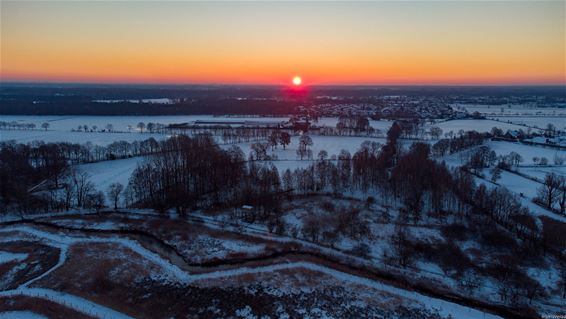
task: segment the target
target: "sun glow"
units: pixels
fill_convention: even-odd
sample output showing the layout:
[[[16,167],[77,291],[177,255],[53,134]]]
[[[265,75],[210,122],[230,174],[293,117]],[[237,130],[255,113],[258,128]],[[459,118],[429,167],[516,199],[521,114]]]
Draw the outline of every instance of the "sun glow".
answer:
[[[295,76],[294,78],[293,76],[292,82],[294,86],[300,86],[302,84],[302,80],[301,77],[297,76]]]

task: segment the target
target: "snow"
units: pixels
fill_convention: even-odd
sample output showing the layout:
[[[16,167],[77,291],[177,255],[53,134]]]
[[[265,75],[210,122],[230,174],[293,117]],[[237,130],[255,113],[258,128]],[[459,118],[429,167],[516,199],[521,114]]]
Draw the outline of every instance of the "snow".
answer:
[[[566,166],[551,166],[547,167],[539,166],[533,166],[531,167],[519,167],[518,170],[521,173],[540,180],[544,180],[545,176],[549,174],[553,173],[557,175],[566,177]]]
[[[447,133],[451,131],[456,134],[459,130],[469,131],[473,130],[482,133],[491,131],[493,127],[498,127],[504,131],[509,130],[516,130],[521,129],[526,130],[526,127],[517,125],[490,120],[484,120],[464,119],[462,120],[454,120],[446,121],[434,124],[432,125],[438,127],[442,129],[443,133]]]
[[[18,115],[3,115],[0,120],[8,122],[33,123],[38,128],[34,130],[0,130],[0,141],[13,140],[22,143],[26,143],[41,140],[48,142],[61,142],[84,143],[89,141],[98,145],[106,145],[116,141],[122,140],[130,142],[145,140],[153,136],[157,140],[167,138],[164,134],[151,133],[145,132],[141,135],[135,126],[140,122],[147,123],[151,122],[163,124],[184,123],[189,123],[197,121],[220,121],[229,123],[244,122],[249,121],[262,123],[281,122],[287,122],[290,117],[219,117],[210,115],[180,116],[40,116]],[[98,130],[105,129],[107,124],[112,124],[114,133],[88,132],[71,132],[81,125],[86,125],[90,128],[95,125]],[[322,117],[313,125],[335,127],[339,118]],[[388,121],[378,121],[372,120],[369,124],[385,133],[394,122]],[[47,131],[39,128],[44,121],[50,125]]]
[[[122,159],[77,165],[78,171],[87,172],[90,176],[89,180],[94,183],[97,189],[106,193],[110,184],[118,182],[126,186],[132,173],[140,162],[144,161],[144,157],[134,157],[132,158]],[[371,141],[381,143],[385,143],[385,139],[381,138],[361,137],[311,136],[313,143],[311,148],[313,152],[313,159],[315,159],[320,150],[326,150],[330,156],[339,154],[342,149],[346,149],[353,155],[364,141]],[[285,150],[280,146],[272,152],[270,148],[267,153],[271,156],[275,155],[277,159],[271,161],[278,169],[281,173],[287,169],[293,170],[300,167],[306,167],[312,164],[313,160],[301,160],[297,158],[296,150],[297,150],[299,139],[298,135],[291,138],[291,144],[287,146]],[[224,148],[228,148],[234,145],[239,146],[246,155],[251,151],[251,142],[245,143],[220,145]],[[110,199],[106,198],[107,205],[110,205]],[[407,145],[413,141],[404,140]]]
[[[17,288],[17,289],[0,292],[0,297],[25,296],[35,297],[49,300],[78,311],[95,317],[109,319],[131,319],[131,317],[95,303],[80,297],[61,292],[43,288]]]
[[[32,279],[21,285],[20,287],[28,287],[35,282],[38,281],[47,276],[57,269],[61,267],[65,262],[67,257],[68,247],[66,246],[59,246],[60,250],[59,258],[57,264],[56,264],[51,268],[47,271],[43,273],[39,276]]]
[[[28,254],[22,253],[13,253],[4,251],[0,251],[0,264],[5,263],[16,261],[21,261],[25,260],[28,256]]]
[[[358,284],[384,291],[406,298],[419,301],[431,309],[435,309],[446,316],[451,315],[457,318],[465,317],[470,319],[479,318],[500,318],[480,311],[439,299],[432,298],[421,294],[388,285],[326,267],[308,262],[298,262],[282,263],[265,266],[253,267],[239,267],[235,269],[213,271],[208,273],[194,274],[189,274],[164,259],[158,255],[145,249],[138,244],[130,240],[119,238],[79,238],[66,235],[54,234],[28,227],[16,227],[12,226],[3,228],[0,232],[17,231],[24,232],[36,237],[60,244],[70,245],[76,242],[108,242],[117,243],[131,249],[150,261],[162,267],[163,270],[175,276],[178,280],[187,284],[199,280],[205,280],[249,274],[269,272],[287,269],[301,268],[326,274],[341,280]],[[14,290],[0,292],[0,296],[26,295],[31,296],[39,296],[65,305],[82,312],[106,318],[129,318],[129,317],[79,297],[43,288],[27,288],[30,282]],[[65,259],[66,251],[62,251],[60,261]]]
[[[308,262],[291,262],[253,268],[243,267],[230,270],[194,275],[193,278],[197,279],[205,280],[229,276],[235,276],[248,273],[271,272],[287,269],[300,268],[322,273],[347,282],[361,285],[378,290],[384,291],[405,298],[417,301],[421,303],[431,310],[438,310],[441,315],[448,316],[452,316],[456,318],[480,319],[481,318],[500,318],[500,317],[450,302],[430,297],[411,291],[395,287],[363,277],[357,276],[330,268]]]
[[[121,102],[138,103],[142,103],[163,104],[172,104],[175,102],[171,99],[167,98],[149,98],[151,99],[147,99],[135,100],[136,99],[121,100],[117,99],[113,100],[93,100],[93,102],[100,103],[117,103]]]
[[[79,125],[88,125],[90,129],[95,124],[99,129],[105,129],[107,124],[112,124],[115,131],[125,132],[129,131],[128,125],[132,126],[133,131],[137,124],[141,122],[146,124],[150,122],[163,124],[186,123],[197,121],[212,121],[235,122],[247,121],[262,122],[271,122],[288,121],[289,117],[218,117],[210,115],[194,115],[187,116],[183,115],[161,116],[59,116],[55,115],[43,116],[17,115],[2,115],[1,121],[11,122],[14,121],[22,123],[34,123],[39,128],[42,123],[46,122],[50,124],[49,130],[69,132],[74,129]],[[321,123],[332,123],[332,120],[321,119]],[[142,136],[146,135],[145,132]]]
[[[90,176],[89,180],[94,183],[96,189],[105,193],[106,194],[109,187],[112,183],[121,183],[125,188],[128,184],[129,178],[139,163],[143,161],[145,157],[131,157],[133,158],[122,159],[77,165],[76,168],[78,172],[86,172]],[[106,197],[106,201],[107,205],[111,204],[111,198]]]
[[[93,243],[115,243],[126,247],[142,256],[146,259],[161,267],[167,274],[181,281],[187,281],[189,277],[184,271],[162,258],[157,254],[146,249],[136,242],[132,240],[115,237],[104,238],[88,237],[77,237],[66,234],[57,234],[43,231],[33,228],[25,226],[14,226],[10,227],[4,227],[0,232],[17,231],[29,234],[34,237],[48,241],[52,245],[61,249],[61,255],[58,263],[54,268],[58,267],[64,263],[68,247],[76,243],[90,242]],[[28,281],[25,285],[29,285]],[[49,272],[53,270],[52,268]],[[32,280],[36,281],[37,279]]]
[[[534,104],[518,104],[496,105],[470,104],[453,104],[452,108],[464,107],[469,113],[478,112],[485,115],[512,116],[527,115],[534,116],[532,115],[545,116],[566,116],[566,108],[546,107],[538,107]]]
[[[36,141],[42,141],[46,143],[66,142],[82,144],[89,142],[95,145],[105,146],[117,141],[125,141],[130,142],[147,140],[152,137],[158,140],[166,139],[169,136],[164,134],[139,133],[135,132],[113,133],[89,132],[55,131],[50,129],[48,130],[0,130],[0,141],[7,141],[14,140],[19,143],[30,143]]]
[[[252,308],[248,305],[247,304],[244,308],[236,310],[235,315],[242,318],[247,319],[257,319],[258,317],[253,314]]]
[[[503,186],[512,191],[518,194],[522,194],[532,200],[537,194],[537,190],[541,185],[541,184],[513,173],[506,171],[501,171],[501,178],[496,182],[500,185]],[[486,176],[486,178],[491,178],[489,171],[485,170],[484,173]]]
[[[0,319],[47,319],[47,317],[34,313],[30,311],[10,311],[6,312],[1,312],[0,315]]]
[[[533,215],[538,216],[544,216],[561,222],[566,223],[566,217],[554,213],[547,210],[532,202],[532,199],[526,196],[520,197],[519,195],[518,198],[523,206],[527,207]],[[477,185],[482,184],[489,188],[498,187],[498,186],[484,179],[479,178],[474,176]],[[511,189],[507,188],[510,191],[518,195],[517,191],[512,188]],[[513,179],[509,183],[513,183]],[[524,178],[524,180],[531,181],[529,180]],[[504,187],[503,185],[499,187]]]
[[[201,234],[188,240],[177,240],[177,238],[167,241],[173,244],[181,250],[183,255],[190,256],[191,261],[198,262],[202,262],[206,260],[217,259],[224,259],[231,254],[238,254],[242,253],[255,255],[264,251],[266,247],[264,244],[255,244],[241,240],[231,239],[226,239],[209,236],[208,234]]]
[[[500,121],[529,126],[541,128],[546,128],[549,123],[553,124],[557,129],[562,130],[566,130],[566,115],[560,117],[549,117],[551,116],[546,117],[542,116],[538,117],[534,116],[510,117],[493,117]],[[525,131],[528,128],[524,128]]]
[[[537,158],[546,157],[549,161],[549,163],[552,163],[555,155],[563,157],[566,157],[566,151],[562,150],[538,146],[534,146],[517,143],[502,141],[490,141],[485,144],[495,151],[497,155],[507,155],[511,152],[515,152],[521,155],[523,159],[522,165],[534,165],[533,157],[539,157]]]

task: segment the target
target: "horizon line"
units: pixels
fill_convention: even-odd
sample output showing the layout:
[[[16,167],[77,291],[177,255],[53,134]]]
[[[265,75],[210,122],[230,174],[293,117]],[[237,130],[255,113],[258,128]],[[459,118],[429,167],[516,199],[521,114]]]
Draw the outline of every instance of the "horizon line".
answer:
[[[275,84],[251,83],[209,82],[120,82],[107,82],[103,81],[99,82],[93,81],[70,81],[14,80],[7,81],[0,79],[0,85],[78,85],[121,86],[208,86],[241,87],[293,87],[289,84]],[[513,83],[514,82],[504,83],[475,83],[471,82],[469,83],[332,83],[306,84],[301,87],[305,88],[318,87],[566,87],[566,82],[545,83],[535,82]]]

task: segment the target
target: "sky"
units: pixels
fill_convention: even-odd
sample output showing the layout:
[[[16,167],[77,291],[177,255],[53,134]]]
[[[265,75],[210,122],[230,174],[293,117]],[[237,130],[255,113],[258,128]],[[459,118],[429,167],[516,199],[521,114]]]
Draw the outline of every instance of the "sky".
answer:
[[[566,84],[565,1],[366,1],[362,2],[240,1],[219,2],[173,1],[20,1],[0,0],[0,81],[123,83],[236,84],[285,84],[298,74],[306,85],[326,84],[489,85]]]

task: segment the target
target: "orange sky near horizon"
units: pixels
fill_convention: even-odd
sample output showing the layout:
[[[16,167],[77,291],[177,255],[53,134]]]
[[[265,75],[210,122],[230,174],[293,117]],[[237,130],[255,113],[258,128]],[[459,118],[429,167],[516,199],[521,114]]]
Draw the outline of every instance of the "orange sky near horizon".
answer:
[[[565,84],[565,5],[563,1],[484,2],[433,1],[409,2],[208,2],[105,2],[1,1],[0,77],[2,81],[98,82],[109,83],[169,83],[288,84],[294,75],[300,75],[306,85],[332,84]]]

